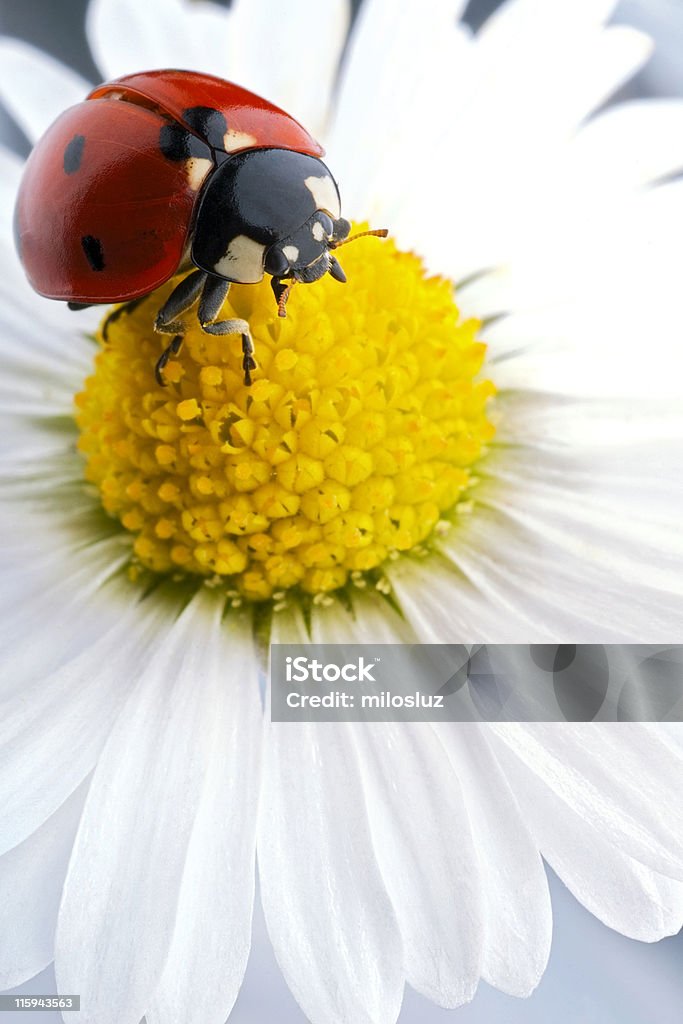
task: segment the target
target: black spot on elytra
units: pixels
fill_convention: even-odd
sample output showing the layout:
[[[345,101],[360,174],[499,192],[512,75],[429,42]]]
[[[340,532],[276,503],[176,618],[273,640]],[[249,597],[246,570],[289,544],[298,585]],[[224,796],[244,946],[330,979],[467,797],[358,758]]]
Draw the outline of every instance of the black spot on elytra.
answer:
[[[180,124],[173,122],[163,125],[160,131],[159,144],[161,151],[166,158],[175,161],[180,161],[195,157],[211,159],[211,151],[207,145]]]
[[[190,129],[203,139],[214,149],[224,149],[224,137],[228,127],[224,115],[219,111],[213,108],[202,106],[197,106],[185,109],[182,114],[183,119]]]
[[[85,255],[91,269],[97,272],[102,271],[105,265],[102,244],[99,239],[91,235],[87,235],[81,237],[81,244]]]
[[[76,134],[69,142],[65,148],[63,158],[63,166],[66,174],[72,174],[79,170],[81,164],[85,142],[85,135]]]

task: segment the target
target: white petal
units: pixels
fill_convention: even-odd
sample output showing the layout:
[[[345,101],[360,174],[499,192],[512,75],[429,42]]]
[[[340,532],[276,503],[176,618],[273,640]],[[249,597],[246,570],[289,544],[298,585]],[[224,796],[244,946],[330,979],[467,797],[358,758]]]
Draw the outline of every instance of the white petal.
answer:
[[[404,948],[404,966],[409,984],[444,1007],[458,1007],[472,998],[479,982],[484,925],[480,876],[461,787],[431,727],[423,723],[355,723],[350,727],[359,757],[375,854],[397,917]],[[313,614],[312,642],[325,644],[398,643],[412,639],[401,620],[376,594],[358,595],[352,617],[338,605]]]
[[[468,574],[434,557],[419,563],[409,559],[399,560],[385,570],[407,621],[423,643],[466,642],[515,643],[523,639],[528,642],[541,641],[553,635],[546,622],[535,621],[529,614],[528,602],[512,601],[497,587],[495,578],[491,578],[487,564],[482,564],[478,571],[470,564]],[[462,538],[458,534],[457,543],[462,555]]]
[[[97,306],[76,312],[70,311],[65,303],[47,299],[34,292],[29,285],[14,249],[11,224],[17,183],[13,167],[12,172],[12,198],[6,203],[0,203],[0,263],[4,269],[0,281],[0,298],[3,310],[3,345],[18,379],[24,377],[23,386],[30,386],[33,372],[49,374],[53,388],[67,382],[73,392],[80,386],[92,363],[96,349],[88,335],[93,334],[103,316],[102,308]]]
[[[653,49],[646,36],[627,26],[603,26],[609,9],[615,6],[614,0],[595,4],[585,0],[574,3],[564,0],[550,4],[531,0],[517,0],[501,6],[482,28],[477,37],[478,74],[483,92],[477,99],[477,105],[497,121],[511,115],[512,122],[505,131],[505,142],[509,141],[516,126],[521,124],[525,137],[532,124],[548,126],[551,139],[564,136],[639,69]],[[495,96],[500,100],[500,110],[495,110]],[[578,77],[574,71],[580,63],[582,73]]]
[[[460,781],[470,821],[486,909],[482,975],[487,982],[509,994],[521,997],[529,996],[539,982],[547,964],[552,936],[552,917],[547,880],[537,846],[529,833],[524,817],[488,744],[484,729],[470,723],[439,726],[437,730]]]
[[[429,269],[459,280],[483,269],[504,264],[528,249],[547,265],[547,246],[532,238],[541,223],[552,236],[554,254],[566,249],[556,243],[561,230],[558,223],[577,215],[583,219],[586,190],[567,173],[569,144],[580,122],[644,62],[652,46],[647,38],[625,26],[594,27],[591,17],[576,17],[569,4],[548,5],[534,23],[529,4],[509,4],[493,22],[502,28],[499,32],[485,27],[475,39],[452,109],[445,111],[433,136],[429,165],[420,162],[421,189],[404,188],[412,236],[411,245],[426,257]],[[394,179],[400,188],[405,171],[401,161],[395,161]],[[457,232],[457,245],[453,244],[453,232],[443,229],[445,217]],[[401,217],[401,240],[409,228]]]
[[[418,203],[423,194],[424,162],[406,158],[406,147],[437,146],[437,160],[445,124],[449,123],[452,105],[463,92],[465,34],[456,22],[464,4],[456,0],[426,0],[419,7],[407,0],[365,0],[358,13],[343,61],[334,118],[328,139],[330,158],[338,177],[346,210],[356,217],[390,218],[394,235],[402,208],[414,195]],[[356,158],[360,150],[364,158]]]
[[[360,759],[375,853],[398,920],[404,947],[404,966],[409,984],[443,1007],[457,1007],[473,998],[479,980],[484,929],[482,890],[489,882],[481,876],[461,787],[430,726],[424,723],[355,723],[352,731]]]
[[[118,717],[96,766],[70,864],[58,923],[55,962],[59,990],[81,992],[85,1024],[137,1024],[153,998],[169,952],[187,848],[199,804],[209,750],[213,750],[214,703],[226,692],[215,685],[220,676],[219,647],[204,645],[204,628],[221,614],[221,605],[200,593],[175,623],[168,623],[153,661],[140,670],[138,684]]]
[[[662,736],[673,746],[674,750],[680,751],[680,748],[683,748],[683,723],[675,722],[670,723],[661,723],[659,727]]]
[[[593,481],[595,491],[601,491],[603,473],[612,463],[608,478],[608,490],[618,481],[625,487],[631,485],[639,506],[647,504],[651,487],[660,492],[664,474],[672,475],[675,453],[672,449],[683,434],[683,412],[676,401],[666,398],[634,400],[605,396],[599,400],[577,396],[521,390],[504,390],[495,397],[499,412],[498,437],[509,450],[504,453],[512,468],[519,461],[533,466],[537,449],[547,455],[557,453],[561,461],[551,475],[557,485],[560,469],[564,473],[572,451],[576,453],[576,466],[583,475],[591,475],[594,462],[599,462],[600,472]],[[498,374],[497,360],[491,370],[492,377]],[[683,485],[674,479],[674,488],[677,493]]]
[[[90,84],[77,73],[39,49],[17,39],[0,38],[0,59],[3,69],[3,78],[0,82],[0,98],[32,143],[36,142],[63,110],[84,100],[91,88]]]
[[[43,587],[55,586],[89,567],[98,586],[115,573],[121,552],[130,549],[130,539],[121,533],[115,533],[110,522],[101,516],[99,506],[83,500],[83,488],[79,480],[78,487],[64,488],[64,493],[54,493],[54,502],[43,501],[41,508],[11,501],[0,507],[0,564],[8,570],[23,574],[17,581],[17,604],[30,590],[37,597]],[[57,477],[52,477],[50,465],[43,469],[48,483],[57,492]],[[47,454],[56,450],[46,445],[44,450]]]
[[[75,468],[78,464],[72,449],[72,438],[65,439],[64,432],[40,428],[48,423],[49,414],[42,423],[30,418],[23,421],[16,416],[5,416],[0,413],[0,431],[4,432],[0,440],[0,469],[8,498],[24,491],[24,487],[40,489],[42,483],[38,480],[40,465],[50,467],[44,475],[54,487],[67,479],[73,482],[76,477]],[[1,512],[6,526],[16,517],[16,507],[11,504]]]
[[[230,76],[243,85],[282,107],[317,138],[323,133],[328,119],[332,91],[350,17],[349,0],[329,0],[323,6],[316,0],[291,0],[285,9],[274,11],[273,5],[265,0],[236,0],[230,11],[230,36],[232,44],[232,60],[230,64]]]
[[[128,561],[130,551],[115,538],[82,550],[65,548],[49,552],[48,558],[38,558],[38,551],[19,552],[14,567],[6,556],[0,558],[7,590],[0,600],[2,619],[0,626],[0,700],[12,697],[37,680],[42,683],[60,666],[77,657],[116,624],[121,616],[117,598],[130,600],[130,588],[100,592],[100,588]],[[36,622],[40,622],[44,642],[40,645],[33,643]]]
[[[517,36],[551,30],[568,33],[602,25],[607,21],[617,5],[617,0],[555,0],[549,5],[546,0],[507,0],[489,17],[480,31],[480,35],[492,45],[494,40],[501,51],[514,44]]]
[[[62,885],[87,790],[85,785],[77,790],[37,831],[18,846],[0,858],[0,989],[4,990],[18,985],[42,970],[52,961],[54,954],[54,935]]]
[[[130,0],[91,0],[87,12],[86,30],[93,57],[106,80],[142,70],[174,67],[226,75],[229,69],[228,31],[229,13],[208,2],[189,3],[184,0],[148,0],[143,4]]]
[[[615,501],[611,530],[598,514],[591,516],[590,491],[586,478],[577,474],[575,492],[568,506],[554,518],[542,512],[533,517],[534,499],[533,486],[526,492],[523,477],[517,484],[495,481],[492,470],[492,489],[473,492],[477,500],[471,514],[461,517],[439,543],[439,548],[452,564],[452,573],[428,562],[391,565],[388,571],[406,613],[425,639],[431,621],[445,630],[441,637],[432,631],[432,643],[446,636],[458,642],[514,642],[571,637],[581,642],[631,642],[668,643],[681,633],[680,573],[675,574],[681,556],[676,541],[670,555],[665,546],[658,548],[654,564],[641,556],[641,543],[653,544],[646,527],[627,523]],[[555,459],[557,476],[567,469],[567,460],[536,450],[536,464],[549,466]],[[585,489],[588,499],[585,516],[574,497]]]
[[[655,188],[625,191],[613,178],[606,180],[584,167],[580,176],[567,146],[538,178],[533,178],[532,192],[521,206],[510,207],[512,215],[494,209],[495,237],[503,247],[497,254],[498,268],[461,287],[458,294],[462,314],[488,318],[513,311],[516,315],[486,326],[485,337],[497,353],[501,337],[515,343],[525,361],[510,359],[498,367],[505,373],[497,382],[505,386],[596,396],[619,394],[634,397],[680,395],[681,346],[670,326],[676,317],[675,253],[678,240],[676,230],[683,208],[683,188],[680,180]],[[643,338],[658,337],[658,360],[643,359]],[[522,211],[523,222],[514,223],[515,210]],[[509,208],[511,196],[503,194],[500,201]],[[519,167],[530,174],[526,159]]]
[[[582,281],[573,281],[574,295],[566,302],[553,305],[552,284],[548,309],[514,313],[485,329],[484,338],[490,345],[494,359],[501,353],[493,371],[497,386],[502,390],[524,389],[532,393],[593,399],[670,400],[680,398],[680,353],[668,337],[657,349],[657,358],[647,365],[643,357],[642,340],[651,330],[655,336],[672,322],[670,309],[671,295],[665,295],[665,282],[650,283],[651,267],[643,270],[648,281],[637,302],[627,309],[613,291],[613,282],[605,282],[601,298],[590,296]],[[524,269],[516,280],[523,290],[515,294],[516,284],[505,294],[490,294],[499,310],[507,304],[523,306],[532,296],[521,280],[528,272]],[[480,299],[473,295],[469,287],[462,304],[471,312],[475,305],[482,314]],[[667,249],[650,239],[650,258],[663,261]],[[626,240],[624,253],[639,264],[638,243]],[[546,292],[542,273],[537,280],[536,301]],[[626,274],[621,286],[631,285]]]
[[[17,189],[24,163],[15,153],[0,144],[0,223],[9,226]]]
[[[650,99],[617,104],[589,121],[578,133],[571,151],[571,158],[578,173],[583,168],[584,175],[599,176],[612,188],[627,189],[653,182],[679,170],[683,165],[683,102],[679,99]]]
[[[273,18],[273,6],[260,0],[234,4],[230,11],[221,10],[209,3],[189,3],[185,0],[151,0],[142,6],[130,0],[92,0],[87,21],[88,35],[95,59],[107,78],[146,68],[178,67],[211,73],[232,80],[282,106],[314,133],[322,131],[327,117],[331,90],[349,18],[348,0],[332,0],[322,9],[311,0],[295,0]]]
[[[580,815],[576,813],[537,775],[500,744],[497,752],[519,802],[521,810],[539,845],[544,856],[580,902],[608,926],[634,939],[651,942],[678,932],[683,924],[683,884],[656,873],[630,858]]]
[[[683,546],[678,527],[683,500],[683,491],[677,483],[682,464],[679,442],[639,443],[625,431],[624,443],[597,445],[595,452],[577,447],[571,458],[548,444],[546,449],[532,446],[497,452],[490,464],[481,468],[482,487],[475,492],[480,506],[472,522],[473,531],[498,517],[503,532],[506,520],[519,537],[523,530],[527,536],[517,548],[512,560],[526,563],[527,569],[538,568],[538,558],[555,561],[559,572],[565,575],[565,563],[572,558],[576,569],[584,562],[586,577],[602,578],[606,591],[630,582],[629,598],[636,600],[639,588],[660,589],[675,608],[681,609]],[[453,557],[457,557],[457,536],[447,540]],[[599,417],[586,417],[594,423],[596,435],[600,428]],[[647,419],[644,414],[640,420],[646,434]],[[548,589],[556,590],[556,582],[548,580]],[[620,516],[624,507],[629,509],[629,517]],[[656,620],[656,608],[646,618]],[[675,622],[671,624],[675,635],[680,634]]]
[[[353,595],[353,613],[349,614],[337,601],[328,607],[322,606],[315,608],[311,623],[311,640],[316,643],[376,643],[380,644],[397,643],[414,643],[417,636],[410,626],[394,609],[380,592],[359,588]],[[301,642],[310,642],[307,638]]]
[[[93,768],[112,725],[133,686],[141,663],[156,651],[164,619],[152,609],[147,615],[128,596],[128,603],[121,599],[119,621],[104,636],[45,679],[40,679],[18,696],[3,703],[0,730],[0,851],[11,849],[32,833],[62,804]],[[45,722],[50,722],[50,729],[46,731]]]
[[[653,458],[651,443],[638,446],[632,436],[623,447],[603,446],[594,453],[585,448],[570,456],[559,446],[551,447],[546,429],[545,447],[504,444],[478,468],[482,483],[471,493],[475,504],[471,515],[461,516],[438,544],[451,563],[450,569],[438,561],[402,561],[386,569],[407,617],[427,643],[449,638],[459,641],[517,642],[569,635],[584,642],[631,641],[665,642],[680,634],[683,555],[678,528],[681,500],[675,481],[680,471],[680,445],[661,445]],[[608,411],[604,421],[583,411],[586,428],[592,422],[597,441],[601,428],[608,437],[612,429]],[[519,433],[528,431],[518,411]],[[629,517],[622,516],[623,507],[629,507]]]
[[[530,479],[528,489],[518,477],[523,496],[504,471],[489,491],[490,477],[477,495],[479,503],[462,530],[454,529],[444,538],[443,549],[461,571],[502,604],[520,606],[553,636],[563,619],[572,636],[572,623],[578,627],[584,642],[618,640],[645,642],[669,642],[681,635],[681,566],[683,562],[680,539],[672,522],[681,502],[670,494],[668,513],[665,497],[658,498],[655,488],[648,496],[646,473],[642,502],[636,495],[638,475],[634,473],[632,488],[616,479],[613,491],[593,487],[590,475],[604,464],[606,481],[611,473],[606,460],[588,461],[584,477],[565,460],[535,451],[536,465],[547,467],[545,486],[538,493]],[[559,481],[563,471],[570,486],[567,505],[551,497],[555,472]],[[630,491],[634,496],[632,521],[622,515]],[[549,468],[554,457],[556,470]]]
[[[202,630],[205,643],[216,647],[215,664],[219,669],[207,684],[214,687],[212,736],[206,740],[208,761],[204,788],[188,848],[170,951],[158,989],[145,1015],[148,1024],[223,1024],[231,1011],[242,981],[249,952],[254,887],[256,814],[262,733],[262,710],[259,698],[257,663],[247,622],[215,621],[212,630]]]
[[[276,723],[269,729],[259,844],[259,860],[264,912],[278,963],[295,998],[313,1024],[394,1024],[402,997],[401,946],[396,922],[374,855],[366,814],[360,797],[362,786],[350,734],[335,723]]]
[[[683,781],[683,758],[661,739],[656,728],[630,723],[555,724],[511,724],[490,726],[491,731],[575,813],[581,817],[625,854],[655,871],[683,881],[683,828],[680,792]]]
[[[259,820],[259,865],[263,907],[270,936],[279,965],[294,996],[312,1024],[393,1024],[398,1015],[403,987],[401,942],[396,920],[375,859],[366,811],[361,797],[362,782],[350,732],[336,723],[270,723],[266,725],[264,783]],[[293,642],[294,636],[306,637],[302,627],[279,615],[274,640]]]

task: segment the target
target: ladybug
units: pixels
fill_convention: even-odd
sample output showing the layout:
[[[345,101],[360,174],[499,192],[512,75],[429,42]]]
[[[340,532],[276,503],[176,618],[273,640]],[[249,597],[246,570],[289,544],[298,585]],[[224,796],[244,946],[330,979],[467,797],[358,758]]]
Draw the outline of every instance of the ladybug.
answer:
[[[96,87],[83,102],[65,111],[37,144],[27,162],[15,209],[15,244],[32,288],[45,297],[65,301],[73,310],[96,304],[122,303],[104,324],[127,312],[175,274],[194,268],[177,286],[156,315],[154,330],[173,337],[156,364],[156,379],[163,385],[163,370],[171,356],[181,351],[184,327],[179,318],[196,302],[200,327],[210,335],[242,334],[244,384],[250,385],[254,351],[248,322],[241,319],[217,320],[232,282],[257,283],[268,273],[281,317],[294,282],[312,283],[328,273],[340,283],[347,279],[332,251],[349,239],[350,223],[342,217],[337,184],[321,158],[325,152],[298,122],[273,104],[236,85],[211,75],[181,70],[156,70],[128,75]],[[359,233],[387,236],[384,230]]]

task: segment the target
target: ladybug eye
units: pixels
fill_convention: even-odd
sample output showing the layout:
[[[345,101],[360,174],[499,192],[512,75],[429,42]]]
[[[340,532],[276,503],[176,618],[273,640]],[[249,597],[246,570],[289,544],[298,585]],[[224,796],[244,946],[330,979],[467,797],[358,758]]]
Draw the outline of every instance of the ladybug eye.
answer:
[[[347,237],[351,229],[350,223],[345,218],[340,218],[335,221],[334,220],[332,236],[335,242],[339,242]]]
[[[267,273],[274,277],[278,277],[288,273],[290,266],[289,261],[282,251],[273,245],[266,253],[264,266]]]
[[[315,239],[322,240],[323,237],[328,239],[333,236],[334,228],[334,224],[331,218],[326,213],[320,212],[312,227],[312,232]],[[322,234],[319,233],[322,228]]]

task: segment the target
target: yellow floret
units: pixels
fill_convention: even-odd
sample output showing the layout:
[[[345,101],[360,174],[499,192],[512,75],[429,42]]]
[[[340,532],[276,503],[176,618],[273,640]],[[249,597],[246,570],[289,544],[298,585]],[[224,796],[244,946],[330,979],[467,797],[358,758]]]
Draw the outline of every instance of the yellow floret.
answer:
[[[245,317],[251,322],[258,364],[251,389],[242,382],[240,337],[208,337],[188,313],[184,347],[165,369],[166,388],[158,385],[152,372],[165,341],[149,327],[178,278],[110,325],[108,344],[98,353],[95,370],[75,403],[87,479],[98,486],[105,509],[135,535],[134,550],[137,563],[157,573],[180,572],[216,580],[256,602],[296,587],[320,596],[344,586],[352,573],[355,586],[386,559],[420,546],[468,496],[472,469],[494,432],[486,407],[495,388],[479,376],[485,353],[476,321],[461,321],[449,281],[426,276],[418,257],[398,251],[391,241],[366,240],[343,250],[347,286],[328,279],[294,290],[286,319],[279,319],[269,284],[233,286],[220,318]]]

